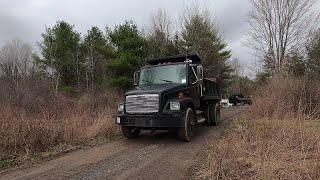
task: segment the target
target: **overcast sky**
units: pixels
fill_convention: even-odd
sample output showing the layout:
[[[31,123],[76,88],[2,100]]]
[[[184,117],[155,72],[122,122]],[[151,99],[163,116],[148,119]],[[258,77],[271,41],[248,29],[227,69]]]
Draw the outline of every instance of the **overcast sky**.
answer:
[[[7,41],[16,38],[26,41],[35,46],[41,39],[40,34],[45,31],[45,26],[53,26],[57,20],[64,20],[74,25],[76,30],[83,34],[94,25],[104,29],[107,25],[112,27],[125,21],[131,19],[141,27],[146,27],[150,20],[150,15],[160,8],[165,9],[172,19],[178,21],[179,17],[183,13],[186,6],[194,4],[195,0],[0,0],[0,46]],[[246,17],[249,8],[247,0],[196,0],[199,4],[208,8],[213,14],[225,41],[228,43],[230,49],[232,50],[233,58],[239,58],[240,62],[245,65],[253,64],[255,60],[253,56],[248,53],[248,49],[244,47],[242,43],[247,39],[244,34],[248,28],[246,21]],[[317,7],[320,7],[318,2]]]

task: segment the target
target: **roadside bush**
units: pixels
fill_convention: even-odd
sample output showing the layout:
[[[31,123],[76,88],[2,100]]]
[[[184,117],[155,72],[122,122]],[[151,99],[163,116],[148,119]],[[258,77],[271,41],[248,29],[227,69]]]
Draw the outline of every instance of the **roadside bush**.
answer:
[[[203,157],[203,161],[194,175],[198,178],[223,179],[320,179],[320,134],[317,129],[320,128],[320,121],[310,121],[300,122],[293,119],[259,119],[254,121],[244,118],[235,121],[230,129],[226,130],[226,135],[221,139],[212,144]]]
[[[272,79],[268,85],[263,86],[255,93],[254,98],[254,105],[251,109],[250,114],[253,118],[258,118],[269,117],[280,118],[289,117],[293,118],[303,114],[309,117],[313,117],[318,115],[320,101],[316,100],[320,97],[320,85],[318,82],[306,83],[303,79],[299,79],[282,76],[279,76]]]
[[[117,91],[108,89],[102,92],[90,92],[82,94],[79,98],[67,96],[63,93],[57,95],[46,85],[38,82],[23,85],[24,90],[18,98],[10,94],[10,85],[4,83],[1,89],[0,95],[2,99],[0,99],[0,160],[8,155],[31,154],[46,151],[58,145],[80,145],[90,141],[98,137],[104,137],[109,138],[116,135],[119,131],[114,122],[113,116],[116,112],[116,103],[119,101],[120,97]]]
[[[317,105],[313,100],[319,93],[317,84],[313,84],[312,88],[305,88],[307,87],[302,80],[285,77],[276,77],[269,84],[261,88],[256,94],[254,100],[254,104],[247,113],[238,119],[234,120],[221,139],[213,143],[203,156],[203,159],[193,172],[196,178],[225,179],[320,179],[320,119],[316,115],[319,110]]]

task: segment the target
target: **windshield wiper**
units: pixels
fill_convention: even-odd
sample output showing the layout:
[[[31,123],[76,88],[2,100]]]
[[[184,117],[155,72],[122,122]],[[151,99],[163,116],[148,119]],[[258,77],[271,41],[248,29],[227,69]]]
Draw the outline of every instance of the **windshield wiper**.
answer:
[[[143,85],[152,85],[152,82],[147,80],[142,80],[142,81],[147,83]]]
[[[173,81],[162,79],[158,79],[165,82],[172,83]]]

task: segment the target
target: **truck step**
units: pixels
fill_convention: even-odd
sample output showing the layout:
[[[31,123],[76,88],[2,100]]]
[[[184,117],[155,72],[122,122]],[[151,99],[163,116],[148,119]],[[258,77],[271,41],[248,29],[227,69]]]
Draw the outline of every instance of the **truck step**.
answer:
[[[206,121],[206,119],[204,118],[200,118],[199,120],[198,118],[198,123],[202,123]]]

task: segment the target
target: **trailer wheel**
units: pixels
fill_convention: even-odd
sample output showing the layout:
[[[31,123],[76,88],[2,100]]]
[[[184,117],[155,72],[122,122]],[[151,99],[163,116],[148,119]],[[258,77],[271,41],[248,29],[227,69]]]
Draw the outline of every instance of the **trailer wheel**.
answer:
[[[128,139],[132,139],[138,137],[140,133],[141,129],[139,128],[134,127],[130,127],[122,126],[122,132],[123,136],[127,138]]]
[[[195,116],[193,110],[191,108],[187,108],[187,109],[184,114],[183,119],[183,127],[180,128],[178,132],[178,135],[180,139],[184,141],[189,142],[191,141],[191,136],[192,138],[195,134]]]

